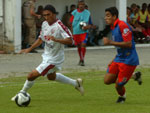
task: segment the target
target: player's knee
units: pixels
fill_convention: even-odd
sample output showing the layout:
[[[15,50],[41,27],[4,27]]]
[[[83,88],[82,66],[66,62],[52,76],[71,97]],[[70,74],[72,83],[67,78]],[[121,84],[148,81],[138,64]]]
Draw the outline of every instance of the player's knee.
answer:
[[[56,75],[54,74],[48,74],[47,76],[48,80],[53,80],[53,82],[56,78]]]
[[[112,84],[106,79],[104,79],[104,84],[108,85]]]
[[[33,71],[32,72],[28,74],[27,78],[29,81],[33,81],[34,80],[38,77],[40,76],[37,72]]]

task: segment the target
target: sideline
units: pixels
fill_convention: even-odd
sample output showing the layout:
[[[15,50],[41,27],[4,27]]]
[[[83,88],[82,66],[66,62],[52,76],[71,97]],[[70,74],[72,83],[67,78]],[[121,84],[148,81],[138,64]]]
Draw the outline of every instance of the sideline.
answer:
[[[113,49],[116,47],[112,46],[87,46],[87,50],[92,50],[105,49]],[[136,44],[136,48],[139,47],[137,48],[142,47],[150,47],[150,44]],[[73,51],[78,49],[75,47],[67,47],[66,46],[65,51]],[[41,53],[45,50],[43,49],[35,49],[39,52],[37,53]]]
[[[99,46],[89,47],[88,45],[87,49],[90,50],[103,49],[112,49],[116,47],[112,46]],[[150,47],[150,44],[136,44],[136,47]],[[73,50],[77,50],[77,48],[75,47],[73,48],[65,48],[65,51]]]

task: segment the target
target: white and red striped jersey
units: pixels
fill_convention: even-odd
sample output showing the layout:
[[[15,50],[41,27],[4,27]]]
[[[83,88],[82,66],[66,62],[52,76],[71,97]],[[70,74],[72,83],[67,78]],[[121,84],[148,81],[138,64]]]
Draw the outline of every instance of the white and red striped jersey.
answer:
[[[72,37],[72,34],[69,29],[65,26],[63,24],[60,20],[57,20],[56,22],[51,25],[49,25],[47,21],[45,21],[43,22],[41,32],[39,38],[40,38],[45,42],[44,53],[42,54],[43,60],[55,65],[60,64],[64,61],[64,45],[60,43],[56,42],[53,41],[48,39],[47,37],[48,35],[53,36],[56,38],[60,39],[64,39],[67,38]]]

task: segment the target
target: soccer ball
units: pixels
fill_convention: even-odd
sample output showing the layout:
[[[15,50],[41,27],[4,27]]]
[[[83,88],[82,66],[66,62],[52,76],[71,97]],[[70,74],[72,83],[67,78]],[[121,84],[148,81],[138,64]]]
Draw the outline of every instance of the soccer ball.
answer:
[[[82,30],[84,26],[87,26],[86,22],[81,21],[80,23],[80,27]]]
[[[29,93],[25,92],[19,92],[16,97],[15,100],[16,104],[20,107],[27,107],[29,104],[31,100],[30,95]]]

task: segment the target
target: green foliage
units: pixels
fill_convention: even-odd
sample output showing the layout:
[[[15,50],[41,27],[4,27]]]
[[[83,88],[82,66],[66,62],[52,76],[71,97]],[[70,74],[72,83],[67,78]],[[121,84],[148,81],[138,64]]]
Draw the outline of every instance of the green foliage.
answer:
[[[10,101],[11,97],[15,95],[22,87],[25,81],[26,77],[14,77],[2,79],[0,79],[0,113],[150,113],[150,97],[149,99],[150,92],[149,88],[150,74],[150,69],[146,69],[145,68],[141,69],[137,69],[143,73],[143,83],[141,86],[137,84],[134,80],[130,80],[126,87],[127,99],[125,103],[123,104],[117,104],[115,103],[118,97],[118,96],[115,90],[114,85],[106,85],[103,83],[103,79],[105,72],[93,70],[93,71],[86,72],[82,72],[66,73],[65,75],[75,79],[76,78],[80,77],[84,79],[85,96],[81,96],[80,93],[75,90],[72,86],[55,82],[48,81],[46,78],[42,77],[36,80],[35,84],[34,85],[29,91],[29,92],[31,96],[31,102],[29,106],[27,107],[18,107],[15,103]]]

